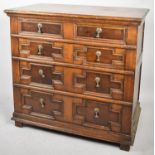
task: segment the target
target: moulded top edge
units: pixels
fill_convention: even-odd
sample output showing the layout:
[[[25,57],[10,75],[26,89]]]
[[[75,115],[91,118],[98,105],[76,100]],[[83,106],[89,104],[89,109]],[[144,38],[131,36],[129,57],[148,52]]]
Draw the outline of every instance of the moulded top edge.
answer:
[[[53,16],[72,17],[88,18],[103,19],[116,20],[131,21],[135,21],[139,22],[143,20],[147,14],[149,10],[149,9],[139,8],[135,8],[115,7],[110,7],[96,6],[72,5],[54,4],[34,4],[36,5],[32,5],[28,6],[5,10],[6,13],[10,15],[11,14],[20,14],[43,15]]]

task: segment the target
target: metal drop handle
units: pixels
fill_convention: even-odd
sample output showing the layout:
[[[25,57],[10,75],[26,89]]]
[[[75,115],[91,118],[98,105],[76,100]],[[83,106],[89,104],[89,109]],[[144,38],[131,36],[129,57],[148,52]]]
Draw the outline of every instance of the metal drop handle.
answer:
[[[42,55],[43,50],[43,46],[42,45],[38,45],[38,55]]]
[[[40,101],[39,99],[41,107],[44,108],[45,107],[45,103],[43,98],[40,98]]]
[[[38,23],[37,27],[38,25],[38,33],[42,33],[42,29],[43,25],[40,23]]]
[[[94,108],[94,116],[95,118],[99,118],[99,110],[100,112],[99,108]]]
[[[96,51],[96,61],[99,62],[100,62],[100,58],[102,54],[101,51]]]
[[[100,34],[102,33],[102,28],[98,27],[97,29],[96,27],[96,38],[100,38]]]
[[[96,87],[99,88],[100,86],[100,79],[101,81],[100,77],[96,77],[95,79],[96,83]]]
[[[45,78],[45,75],[43,70],[41,69],[40,68],[38,72],[39,74],[42,78]]]

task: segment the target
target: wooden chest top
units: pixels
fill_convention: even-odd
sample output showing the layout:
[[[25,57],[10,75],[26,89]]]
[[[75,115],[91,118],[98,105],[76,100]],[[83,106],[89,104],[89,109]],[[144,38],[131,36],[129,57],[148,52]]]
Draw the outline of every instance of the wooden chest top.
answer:
[[[32,5],[24,7],[17,8],[6,10],[5,12],[9,14],[9,13],[22,14],[41,15],[46,15],[70,17],[78,17],[89,18],[89,17],[97,19],[105,19],[127,21],[136,21],[138,22],[144,19],[148,11],[148,9],[132,8],[111,7],[93,6],[88,6],[74,5],[70,5],[52,4],[35,4],[37,5]]]

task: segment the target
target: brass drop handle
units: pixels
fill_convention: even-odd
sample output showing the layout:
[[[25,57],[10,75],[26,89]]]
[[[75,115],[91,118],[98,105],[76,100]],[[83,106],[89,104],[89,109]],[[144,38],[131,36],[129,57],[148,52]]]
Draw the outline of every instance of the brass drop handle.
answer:
[[[95,79],[96,83],[96,87],[99,88],[100,86],[100,79],[101,81],[100,77],[96,77]]]
[[[38,55],[42,55],[43,50],[43,46],[42,45],[38,45]]]
[[[100,112],[99,108],[94,108],[94,116],[95,118],[99,118],[99,110]]]
[[[38,23],[37,27],[38,25],[38,33],[42,33],[42,29],[43,25],[40,23]]]
[[[44,108],[45,107],[45,103],[43,98],[40,98],[40,101],[39,99],[41,107]]]
[[[100,58],[102,53],[100,52],[102,51],[96,51],[96,61],[99,62],[100,62]]]
[[[102,32],[102,28],[98,27],[97,29],[96,27],[96,38],[100,38],[100,33]]]
[[[38,72],[39,74],[42,78],[45,78],[45,75],[43,70],[41,69],[40,68]]]

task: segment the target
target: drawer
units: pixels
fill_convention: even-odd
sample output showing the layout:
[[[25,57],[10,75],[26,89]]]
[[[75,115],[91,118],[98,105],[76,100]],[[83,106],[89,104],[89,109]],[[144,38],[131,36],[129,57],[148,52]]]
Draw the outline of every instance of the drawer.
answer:
[[[23,84],[36,86],[39,87],[46,87],[50,89],[58,90],[68,92],[94,96],[98,97],[107,98],[118,100],[128,101],[132,101],[133,98],[132,91],[129,92],[128,89],[133,90],[134,82],[134,75],[126,75],[115,73],[102,72],[96,71],[86,70],[75,68],[66,67],[54,65],[47,65],[41,64],[25,61],[14,60],[13,63],[14,66],[20,67],[19,69],[20,73],[18,78],[15,73],[19,74],[18,73],[17,67],[14,71],[14,82]]]
[[[12,41],[20,46],[16,46],[13,50],[13,56],[24,57],[22,58],[40,59],[51,62],[60,62],[85,66],[83,67],[89,66],[105,68],[109,68],[134,71],[133,70],[135,69],[136,65],[136,50],[130,49],[111,47],[96,47],[92,46],[75,44],[58,42],[56,41],[48,41],[33,39],[27,39],[12,37]]]
[[[83,126],[90,129],[109,130],[107,131],[120,132],[121,134],[122,127],[126,126],[125,121],[126,120],[125,115],[131,115],[130,111],[132,107],[130,107],[123,105],[106,102],[104,102],[93,100],[76,97],[76,95],[72,96],[70,96],[54,93],[54,94],[47,92],[41,91],[33,88],[33,89],[29,88],[29,89],[21,87],[22,88],[16,87],[14,87],[15,110],[15,112],[22,113],[32,116],[38,116],[36,117],[47,119],[52,121],[63,122],[74,124],[78,125],[78,127]],[[17,103],[16,101],[21,101]]]
[[[88,95],[88,94],[91,95],[101,97],[107,98],[111,98],[121,100],[123,100],[124,92],[124,82],[125,78],[124,75],[116,74],[107,73],[101,72],[96,72],[86,71],[86,77],[85,82],[86,88],[85,86],[85,91],[84,93]]]
[[[115,43],[124,44],[125,42],[125,37],[126,27],[120,26],[104,25],[100,24],[102,25],[83,24],[78,24],[74,27],[76,27],[76,33],[75,38],[78,39],[88,39],[86,40],[90,39],[89,41],[93,39],[94,40],[98,42],[104,42]]]
[[[46,60],[49,59],[51,61],[57,61],[61,62],[65,61],[63,59],[63,46],[58,44],[58,43],[50,41],[42,41],[38,40],[24,39],[20,38],[19,41],[19,54],[20,52],[19,56],[22,57],[36,59],[42,59]]]
[[[114,132],[121,132],[121,128],[122,126],[121,122],[123,117],[122,113],[123,109],[123,107],[122,105],[112,104],[113,103],[100,102],[93,100],[86,100],[76,99],[74,100],[73,111],[73,117],[74,123],[79,124],[83,126],[91,128],[98,129],[110,130]]]
[[[57,22],[48,20],[38,19],[24,18],[20,18],[19,21],[19,33],[25,33],[31,35],[48,35],[52,37],[52,36],[55,37],[61,37],[62,39],[63,34],[62,29],[63,31],[62,24],[61,22]]]
[[[106,48],[95,48],[89,47],[87,48],[86,57],[86,63],[91,65],[99,66],[103,67],[102,66],[106,67],[115,68],[123,69],[124,65],[124,60],[125,50],[123,49]]]
[[[53,67],[49,65],[38,64],[34,63],[29,63],[21,61],[20,64],[20,75],[21,73],[20,82],[23,84],[36,85],[40,86],[39,85],[50,87],[52,86],[52,77],[51,75],[53,71]]]
[[[98,67],[111,68],[125,70],[125,69],[132,70],[135,66],[135,64],[133,62],[132,65],[129,61],[129,58],[131,58],[131,55],[134,61],[135,51],[133,50],[129,50],[118,48],[100,47],[87,46],[85,45],[78,49],[75,48],[74,51],[74,63],[81,65],[84,65]]]
[[[29,89],[21,89],[21,95],[22,113],[23,113],[36,116],[45,118],[50,119],[52,119],[63,120],[64,106],[63,96],[61,95],[46,93]]]

